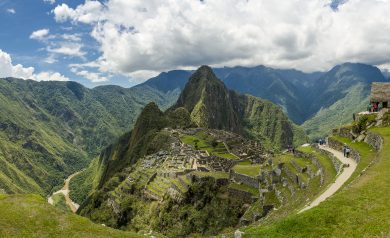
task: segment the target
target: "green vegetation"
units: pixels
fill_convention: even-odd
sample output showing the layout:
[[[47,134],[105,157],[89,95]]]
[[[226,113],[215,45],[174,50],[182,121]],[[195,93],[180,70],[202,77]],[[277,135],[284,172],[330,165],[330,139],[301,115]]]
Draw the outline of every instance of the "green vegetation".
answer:
[[[216,179],[225,179],[229,178],[229,173],[223,172],[207,172],[195,171],[191,173],[191,174],[201,177],[212,177]]]
[[[183,143],[191,145],[196,149],[199,150],[205,150],[209,153],[218,157],[229,159],[239,159],[236,155],[229,153],[226,147],[223,142],[217,142],[216,139],[209,135],[203,132],[199,132],[194,135],[195,136],[189,135],[185,135],[181,136],[181,139]]]
[[[240,164],[234,166],[233,169],[236,172],[240,174],[249,175],[247,176],[255,177],[260,174],[261,165],[259,164],[253,164],[255,165],[249,164],[244,164],[240,163]]]
[[[98,165],[98,159],[94,159],[90,164],[89,167],[84,170],[72,178],[69,183],[70,193],[69,195],[72,200],[79,204],[82,204],[83,202],[87,197],[93,190],[93,189],[97,187],[98,183],[97,178],[99,178]]]
[[[352,131],[357,134],[359,134],[363,131],[367,129],[367,126],[371,124],[376,122],[376,118],[377,114],[371,114],[367,115],[363,115],[360,119],[359,117],[359,121],[355,122],[353,122],[352,127]]]
[[[201,66],[190,78],[173,109],[180,107],[186,108],[190,114],[192,122],[200,127],[232,131],[261,141],[263,146],[275,149],[286,148],[294,143],[299,144],[305,143],[306,139],[302,130],[292,123],[284,113],[282,109],[269,101],[260,99],[249,95],[240,95],[227,89],[223,82],[218,79],[210,67],[206,66]]]
[[[71,209],[67,206],[65,198],[63,194],[61,193],[59,193],[52,196],[53,201],[53,205],[58,208],[64,211],[71,212]]]
[[[369,101],[368,98],[368,88],[366,84],[361,83],[357,83],[356,85],[351,86],[345,96],[328,107],[325,107],[320,110],[310,119],[304,122],[302,126],[311,139],[315,139],[323,137],[327,135],[331,132],[333,128],[337,128],[345,124],[351,123],[353,119],[352,117],[353,113],[354,113],[366,110]]]
[[[246,233],[247,237],[357,237],[386,237],[390,235],[390,222],[389,217],[390,200],[388,199],[390,178],[390,160],[387,158],[390,153],[390,127],[383,128],[374,128],[370,130],[379,134],[386,140],[382,150],[377,154],[367,145],[363,143],[354,143],[347,139],[337,137],[337,139],[348,144],[352,148],[358,150],[361,155],[361,161],[358,166],[352,177],[344,188],[318,206],[301,214],[294,214],[273,224],[268,223],[257,227],[253,226],[247,229]],[[376,161],[373,165],[367,168],[368,164],[373,161]]]
[[[256,195],[260,194],[259,193],[258,189],[255,188],[247,185],[245,184],[232,183],[228,185],[230,186],[228,187],[235,189],[240,190],[251,193],[256,196]]]
[[[325,171],[324,176],[324,180],[327,181],[333,181],[336,175],[336,171],[332,163],[328,157],[319,151],[313,148],[308,146],[309,147],[299,147],[298,150],[308,154],[313,154],[323,167]]]
[[[0,213],[3,214],[0,218],[0,237],[89,237],[93,238],[100,237],[144,237],[131,232],[127,232],[116,230],[93,223],[86,218],[81,217],[68,212],[64,212],[47,204],[43,198],[37,195],[0,195]]]
[[[147,86],[128,89],[115,86],[105,86],[89,89],[75,82],[40,82],[10,78],[0,79],[0,188],[8,193],[37,193],[44,195],[50,193],[53,187],[61,183],[65,177],[87,166],[91,159],[98,155],[103,148],[111,143],[121,134],[131,128],[142,107],[151,101],[156,101],[163,109],[171,105],[178,95],[177,91],[164,93]]]

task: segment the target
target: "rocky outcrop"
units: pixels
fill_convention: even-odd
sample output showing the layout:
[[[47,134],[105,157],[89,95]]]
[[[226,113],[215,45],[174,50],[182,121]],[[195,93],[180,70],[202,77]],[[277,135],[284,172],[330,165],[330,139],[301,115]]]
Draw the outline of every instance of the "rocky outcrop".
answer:
[[[384,142],[382,137],[376,133],[368,132],[364,140],[364,142],[368,144],[374,148],[377,151],[381,150],[382,147]]]
[[[351,128],[346,127],[342,127],[340,128],[334,129],[332,132],[333,135],[339,135],[337,136],[348,138],[352,140],[356,138],[354,136],[351,132]]]

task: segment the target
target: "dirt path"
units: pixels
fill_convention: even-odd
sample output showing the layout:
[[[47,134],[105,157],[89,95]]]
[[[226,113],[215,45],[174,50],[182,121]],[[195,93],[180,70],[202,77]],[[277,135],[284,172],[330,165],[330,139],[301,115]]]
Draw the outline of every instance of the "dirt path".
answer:
[[[73,213],[75,213],[79,207],[79,204],[76,203],[71,200],[69,196],[69,191],[70,193],[69,186],[70,180],[75,176],[82,172],[82,170],[71,175],[65,180],[64,185],[61,190],[59,190],[53,193],[51,197],[48,198],[48,203],[52,205],[54,205],[54,201],[52,197],[53,195],[58,194],[60,193],[64,195],[66,202],[66,203]]]
[[[343,170],[340,175],[336,178],[335,182],[328,187],[323,193],[308,205],[300,211],[298,213],[308,210],[318,205],[329,197],[331,196],[341,188],[343,184],[347,181],[355,170],[357,166],[357,164],[354,159],[349,158],[345,158],[342,153],[336,150],[330,148],[326,146],[320,146],[320,148],[330,152],[335,156],[344,164],[349,164],[349,167],[344,167]]]

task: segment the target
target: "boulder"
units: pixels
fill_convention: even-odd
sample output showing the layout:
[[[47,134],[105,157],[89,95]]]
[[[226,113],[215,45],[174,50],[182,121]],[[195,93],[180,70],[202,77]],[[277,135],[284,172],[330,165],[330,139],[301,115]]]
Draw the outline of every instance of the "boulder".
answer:
[[[367,135],[362,134],[360,135],[356,138],[357,143],[358,142],[360,142],[364,141],[364,140],[366,136]]]

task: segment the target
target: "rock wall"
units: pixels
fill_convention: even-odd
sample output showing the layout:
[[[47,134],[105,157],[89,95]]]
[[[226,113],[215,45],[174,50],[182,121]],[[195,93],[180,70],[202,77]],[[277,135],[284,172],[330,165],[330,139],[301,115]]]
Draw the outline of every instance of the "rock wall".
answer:
[[[256,178],[255,178],[245,175],[237,173],[232,170],[230,170],[230,178],[239,183],[243,183],[244,184],[255,188],[259,188],[259,180]]]
[[[298,186],[302,189],[306,188],[307,186],[307,185],[301,178],[301,177],[291,171],[290,170],[286,165],[285,167],[284,165],[283,170],[290,179],[297,184],[298,184]]]
[[[334,168],[335,168],[337,174],[341,172],[343,168],[343,166],[342,162],[331,153],[328,151],[321,149],[319,149],[321,153],[330,158],[331,158],[332,163]],[[331,143],[329,142],[328,142],[329,144]]]
[[[381,150],[384,142],[383,143],[383,138],[379,135],[375,133],[369,132],[368,132],[364,140],[364,142],[368,144],[374,148],[377,151]]]
[[[321,186],[324,182],[324,169],[322,165],[318,160],[315,155],[311,154],[307,154],[299,151],[295,151],[294,156],[296,157],[303,158],[308,160],[318,168],[317,172],[313,171],[308,167],[307,168],[306,173],[312,178],[316,176],[320,176],[320,180]],[[319,149],[318,145],[316,144],[315,143],[314,149]]]
[[[335,135],[342,137],[348,138],[352,140],[354,139],[354,137],[352,133],[351,134],[351,129],[346,127],[340,127],[342,128],[333,129],[332,134]]]
[[[343,143],[339,141],[334,139],[335,138],[330,137],[329,139],[328,137],[328,145],[329,147],[338,151],[342,151],[343,149],[344,144]],[[351,148],[350,157],[353,159],[358,163],[360,162],[360,154],[355,150]]]
[[[232,188],[228,188],[229,197],[240,200],[244,201],[246,203],[253,203],[256,198],[253,197],[252,193],[241,190],[239,190]]]

